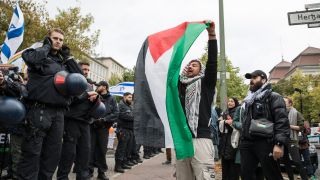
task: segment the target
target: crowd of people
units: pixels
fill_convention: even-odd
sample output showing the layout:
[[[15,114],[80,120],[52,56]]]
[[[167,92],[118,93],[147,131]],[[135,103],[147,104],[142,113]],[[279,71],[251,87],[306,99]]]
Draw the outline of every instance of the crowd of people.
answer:
[[[292,163],[296,168],[302,180],[315,179],[315,169],[310,160],[309,144],[307,136],[311,132],[309,122],[305,120],[301,113],[294,108],[292,99],[289,97],[283,97],[270,90],[271,86],[267,82],[267,75],[262,71],[258,70],[251,73],[246,74],[247,79],[251,79],[249,95],[245,98],[241,104],[238,99],[233,97],[228,99],[228,107],[227,111],[222,113],[220,117],[216,116],[211,116],[218,122],[215,125],[219,130],[218,150],[217,159],[221,158],[222,170],[222,178],[227,180],[243,178],[244,179],[283,179],[280,169],[280,164],[283,165],[289,179],[294,180],[294,173]],[[258,126],[252,126],[252,120],[259,120],[264,127],[261,132]],[[269,117],[266,119],[273,119],[272,124],[264,121],[263,117]],[[246,125],[246,118],[251,121],[246,128],[242,127]],[[268,137],[268,128],[269,124],[271,133]],[[240,137],[235,135],[239,130],[241,134]],[[271,94],[263,95],[264,91]],[[248,108],[247,103],[253,103]],[[212,111],[218,111],[214,107]],[[254,100],[252,96],[258,98]],[[233,141],[237,141],[237,146]],[[254,134],[253,136],[254,131],[259,131]]]
[[[86,180],[93,177],[94,169],[98,170],[98,179],[108,179],[106,172],[108,168],[106,157],[109,131],[110,127],[116,127],[118,143],[115,154],[115,172],[120,173],[143,161],[139,154],[141,146],[136,143],[134,133],[134,118],[133,113],[134,95],[128,92],[124,94],[122,99],[118,102],[109,92],[109,86],[108,81],[94,82],[88,78],[90,70],[90,64],[85,62],[76,63],[72,56],[69,48],[63,43],[64,37],[64,32],[57,28],[51,30],[43,42],[43,46],[35,49],[29,49],[23,52],[22,57],[28,66],[28,75],[14,83],[16,86],[8,86],[8,82],[4,77],[5,72],[0,71],[0,95],[14,97],[26,106],[26,118],[19,124],[7,127],[11,135],[11,153],[12,159],[7,179],[24,179],[33,180],[52,179],[57,168],[57,179],[68,179],[68,175],[72,170],[72,166],[78,180]],[[250,80],[250,88],[248,94],[242,102],[233,97],[228,99],[228,109],[222,113],[216,106],[212,107],[217,79],[217,43],[214,24],[208,20],[208,59],[205,66],[200,60],[196,59],[189,62],[182,72],[178,84],[179,96],[192,137],[195,156],[181,160],[176,160],[176,171],[175,175],[178,180],[187,180],[216,179],[214,168],[215,161],[221,159],[222,167],[222,180],[237,179],[249,180],[264,179],[278,180],[283,179],[280,169],[280,158],[284,162],[288,176],[290,180],[294,178],[290,159],[298,169],[302,180],[306,180],[314,175],[314,169],[311,164],[308,149],[308,142],[306,135],[311,131],[302,114],[293,107],[293,100],[289,97],[284,97],[273,91],[265,73],[259,69],[244,76]],[[143,158],[148,159],[161,152],[161,148],[145,146]],[[73,73],[81,74],[85,79],[85,84],[71,84],[76,82],[67,82],[68,78]],[[163,164],[172,164],[171,148],[166,150],[167,159]],[[104,110],[100,112],[102,103]],[[83,86],[84,91],[78,92]],[[304,163],[300,160],[303,155]],[[78,77],[72,79],[82,80]],[[64,86],[63,83],[71,83]]]
[[[76,179],[83,180],[93,178],[94,168],[98,168],[98,179],[108,179],[106,172],[108,168],[106,161],[106,156],[108,141],[109,129],[116,124],[119,143],[116,154],[116,171],[121,172],[134,164],[142,162],[137,151],[139,151],[134,139],[133,130],[132,101],[132,94],[126,93],[118,105],[115,99],[108,90],[109,85],[105,80],[98,83],[89,80],[90,64],[86,62],[76,63],[72,56],[69,48],[63,44],[64,34],[62,30],[55,28],[50,31],[43,42],[43,46],[35,49],[29,49],[23,52],[22,57],[28,66],[28,72],[24,79],[20,78],[15,81],[4,77],[8,74],[7,69],[0,69],[0,90],[1,96],[14,97],[25,105],[26,111],[25,119],[20,124],[1,124],[2,129],[7,129],[11,136],[10,148],[11,152],[11,160],[7,175],[0,179],[52,179],[57,168],[57,179],[67,179],[73,165],[73,170],[76,174]],[[82,74],[68,79],[74,73]],[[86,80],[81,84],[81,77]],[[78,89],[83,89],[82,93]],[[149,152],[149,156],[154,154]]]

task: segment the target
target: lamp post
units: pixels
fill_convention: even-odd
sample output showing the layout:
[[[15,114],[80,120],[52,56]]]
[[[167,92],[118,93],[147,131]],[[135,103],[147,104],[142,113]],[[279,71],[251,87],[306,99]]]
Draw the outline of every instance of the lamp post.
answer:
[[[298,88],[294,88],[294,91],[299,92],[300,96],[300,111],[303,115],[303,110],[302,97],[302,90]]]
[[[227,108],[227,95],[226,76],[226,66],[225,47],[225,43],[224,24],[224,15],[223,4],[223,0],[219,0],[219,27],[220,33],[219,31],[220,37],[220,65],[221,69],[220,74],[220,104],[222,111],[225,111]]]

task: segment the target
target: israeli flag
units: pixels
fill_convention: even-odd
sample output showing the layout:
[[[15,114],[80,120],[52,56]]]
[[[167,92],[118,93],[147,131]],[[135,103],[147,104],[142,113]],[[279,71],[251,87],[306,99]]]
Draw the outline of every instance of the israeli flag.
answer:
[[[3,45],[2,46],[1,51],[1,55],[0,64],[2,63],[6,64],[10,58],[12,56],[13,56],[23,41],[24,27],[24,19],[23,14],[20,8],[18,3],[17,3],[10,23],[6,38]]]
[[[109,91],[111,95],[122,96],[123,96],[124,93],[128,92],[133,93],[134,91],[134,82],[122,82],[118,84],[109,88]]]

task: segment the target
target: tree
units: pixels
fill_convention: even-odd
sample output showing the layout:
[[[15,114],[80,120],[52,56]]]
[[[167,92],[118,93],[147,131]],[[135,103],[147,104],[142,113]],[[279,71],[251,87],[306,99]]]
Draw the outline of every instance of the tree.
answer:
[[[119,76],[115,74],[112,74],[108,82],[110,87],[113,86],[117,85],[118,83],[122,82],[122,78]]]
[[[81,15],[79,7],[75,7],[64,10],[58,10],[58,14],[55,18],[51,19],[49,18],[48,13],[45,7],[45,3],[40,3],[33,0],[27,0],[18,2],[24,15],[25,25],[24,40],[18,51],[26,48],[30,46],[36,42],[41,42],[47,34],[49,29],[55,27],[61,28],[65,33],[65,42],[71,49],[72,54],[78,59],[85,59],[87,55],[95,55],[94,51],[94,47],[97,45],[100,32],[98,31],[91,32],[90,28],[94,21],[93,15],[89,14],[85,15]],[[2,0],[0,3],[0,43],[4,42],[8,28],[13,12],[13,8],[16,1],[12,0]]]
[[[79,7],[69,8],[70,9],[64,10],[58,9],[59,13],[55,18],[49,21],[48,26],[50,28],[59,27],[64,31],[65,35],[65,39],[64,43],[70,48],[72,53],[77,59],[81,59],[85,58],[85,54],[94,55],[94,51],[93,47],[97,46],[100,31],[98,30],[90,34],[90,26],[93,24],[94,20],[93,16],[90,14],[83,16],[81,15]]]
[[[122,80],[125,82],[134,82],[134,78],[135,68],[134,66],[133,69],[126,69],[123,74],[122,76]]]
[[[244,98],[245,97],[248,90],[248,86],[244,84],[244,80],[239,74],[239,68],[235,68],[232,64],[231,60],[227,59],[226,64],[227,73],[228,72],[230,73],[230,77],[231,78],[227,79],[227,96],[230,97],[235,97],[240,100]],[[217,104],[221,103],[220,102],[220,88],[219,90],[220,85],[220,81],[218,79],[216,87],[217,89]],[[208,58],[207,49],[206,47],[206,53],[204,53],[200,59],[203,64],[205,64]],[[222,71],[221,70],[219,60],[220,62],[220,56],[218,56],[218,72]]]
[[[314,123],[316,122],[320,122],[319,115],[320,111],[319,107],[320,103],[320,84],[319,86],[320,79],[320,75],[304,75],[298,70],[295,74],[288,79],[284,79],[273,85],[273,90],[277,92],[283,96],[287,96],[292,97],[294,103],[294,107],[299,111],[301,111],[300,106],[301,108],[301,103],[300,99],[302,97],[303,113],[304,117]],[[301,97],[299,92],[295,91],[295,89],[301,89]]]
[[[33,2],[33,0],[26,0],[24,1],[19,1],[20,7],[24,15],[25,24],[24,33],[24,40],[18,50],[19,51],[26,48],[30,46],[34,43],[40,41],[44,38],[47,33],[47,22],[49,18],[47,10],[45,8],[45,3]],[[13,14],[13,11],[16,1],[10,0],[4,0],[0,2],[0,44],[2,44],[6,37],[6,33]]]

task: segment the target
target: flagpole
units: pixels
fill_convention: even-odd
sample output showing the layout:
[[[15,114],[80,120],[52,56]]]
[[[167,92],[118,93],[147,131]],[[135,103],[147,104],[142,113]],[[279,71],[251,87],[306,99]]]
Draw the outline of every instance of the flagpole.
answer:
[[[225,46],[225,42],[224,23],[224,17],[223,0],[219,0],[219,21],[220,39],[220,65],[221,69],[220,74],[220,107],[224,112],[227,108],[227,95],[226,68],[226,63]]]

